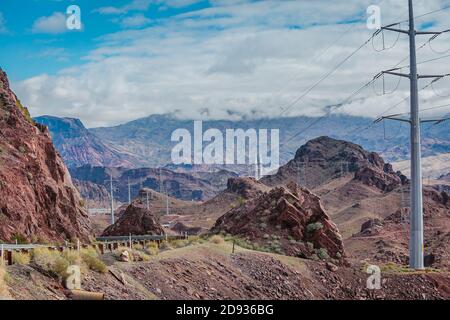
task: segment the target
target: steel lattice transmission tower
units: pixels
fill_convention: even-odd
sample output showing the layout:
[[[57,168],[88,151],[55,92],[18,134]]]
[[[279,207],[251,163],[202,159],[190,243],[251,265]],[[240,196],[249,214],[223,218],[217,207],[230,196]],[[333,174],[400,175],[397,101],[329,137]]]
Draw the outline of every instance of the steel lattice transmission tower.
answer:
[[[394,116],[388,116],[380,119],[387,119],[407,122],[410,124],[411,164],[411,202],[410,225],[410,244],[409,250],[410,258],[409,264],[411,269],[424,269],[424,244],[423,221],[422,171],[421,160],[421,122],[439,122],[443,119],[420,121],[419,112],[418,79],[431,78],[437,79],[442,78],[447,75],[419,75],[417,69],[416,46],[416,35],[439,35],[443,32],[418,32],[415,28],[413,0],[408,0],[409,12],[409,30],[403,30],[392,27],[398,24],[389,25],[381,29],[397,32],[404,33],[409,35],[410,58],[410,74],[404,74],[393,71],[399,69],[393,69],[382,72],[384,73],[409,78],[410,82],[410,119],[401,119]]]

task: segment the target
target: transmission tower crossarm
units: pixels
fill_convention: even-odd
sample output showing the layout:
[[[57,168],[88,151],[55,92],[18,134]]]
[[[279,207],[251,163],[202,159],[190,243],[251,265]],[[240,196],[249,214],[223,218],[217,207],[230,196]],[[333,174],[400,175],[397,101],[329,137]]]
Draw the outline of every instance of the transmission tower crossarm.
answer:
[[[418,75],[418,77],[419,79],[434,78],[438,79],[446,77],[448,75]]]
[[[392,115],[390,116],[385,116],[380,118],[378,122],[385,120],[393,120],[397,121],[406,122],[411,124],[411,120],[409,119],[399,118],[395,117],[399,115]]]
[[[400,73],[391,71],[384,71],[381,73],[387,74],[403,77],[407,78],[411,78],[411,75],[409,74]]]
[[[426,31],[416,31],[416,33],[415,31],[416,35],[439,35],[443,33],[444,32],[440,32]]]
[[[448,120],[450,120],[450,116],[449,118],[435,119],[431,119],[421,120],[421,123],[425,123],[434,122],[435,124],[439,124]]]
[[[384,26],[386,27],[381,27],[382,30],[385,30],[397,32],[406,34],[410,34],[409,33],[408,31],[396,28],[388,27],[390,26]]]

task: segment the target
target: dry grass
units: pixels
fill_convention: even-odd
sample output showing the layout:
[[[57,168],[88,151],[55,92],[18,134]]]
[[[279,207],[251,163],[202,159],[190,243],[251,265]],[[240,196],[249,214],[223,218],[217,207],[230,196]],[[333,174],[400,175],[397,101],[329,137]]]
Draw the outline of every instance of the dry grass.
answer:
[[[0,297],[6,298],[9,294],[8,292],[8,288],[5,282],[6,272],[6,271],[1,261],[0,262]]]
[[[66,271],[69,265],[69,262],[61,256],[59,252],[54,250],[50,250],[46,248],[34,248],[31,255],[32,257],[32,261],[39,267],[45,271],[55,274],[64,278],[66,275]]]
[[[12,258],[14,264],[23,265],[27,265],[30,263],[31,259],[30,255],[27,253],[17,252],[13,252]]]
[[[147,244],[145,249],[144,250],[145,253],[151,256],[154,256],[159,254],[159,250],[158,245],[156,242],[151,242]]]
[[[32,261],[43,270],[54,274],[63,278],[67,277],[67,268],[71,265],[79,265],[82,270],[86,268],[101,273],[106,273],[108,269],[105,263],[99,259],[97,251],[93,248],[81,249],[80,252],[66,250],[61,253],[55,250],[50,250],[46,248],[37,248],[32,251]]]
[[[80,252],[80,256],[82,260],[87,266],[89,269],[100,273],[104,273],[108,272],[108,268],[105,263],[101,260],[99,259],[99,255],[97,251],[94,249],[90,247],[91,248],[81,249]]]
[[[218,235],[215,235],[210,238],[209,237],[209,241],[215,244],[223,244],[224,242],[224,238],[222,236]]]

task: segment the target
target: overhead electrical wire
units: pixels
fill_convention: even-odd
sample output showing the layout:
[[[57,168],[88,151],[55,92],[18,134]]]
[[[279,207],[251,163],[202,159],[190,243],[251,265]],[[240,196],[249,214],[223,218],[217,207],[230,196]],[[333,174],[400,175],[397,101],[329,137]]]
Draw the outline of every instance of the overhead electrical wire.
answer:
[[[373,38],[380,34],[382,29],[376,31],[373,35],[355,50],[348,56],[334,67],[332,70],[327,73],[305,91],[297,98],[290,103],[282,107],[282,115],[286,112],[296,104],[318,86],[340,68],[343,64],[349,60],[361,50],[369,43],[371,42]],[[286,140],[284,143],[285,144],[302,134],[331,114],[333,108],[338,109],[342,107],[346,103],[341,103],[337,105],[330,106],[326,114],[318,118],[305,128],[295,134]],[[381,72],[376,76],[369,82],[360,88],[356,92],[358,93],[371,84],[383,74]],[[435,13],[448,9],[450,5],[437,10],[436,10],[414,17],[419,18]],[[391,26],[398,25],[404,22],[409,22],[409,18],[408,20],[398,22],[398,23],[391,24]],[[427,45],[431,41],[428,41],[419,48],[421,49]],[[401,64],[401,63],[409,57],[407,57],[398,63],[397,66]],[[353,93],[350,97],[354,97]]]

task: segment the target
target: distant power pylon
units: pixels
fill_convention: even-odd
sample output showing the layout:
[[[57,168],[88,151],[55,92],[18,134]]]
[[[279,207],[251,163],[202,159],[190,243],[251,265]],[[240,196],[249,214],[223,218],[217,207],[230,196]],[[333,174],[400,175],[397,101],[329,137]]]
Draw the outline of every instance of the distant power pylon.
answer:
[[[408,78],[410,79],[410,119],[397,118],[398,115],[387,116],[378,119],[374,122],[379,122],[386,119],[406,122],[410,124],[411,131],[410,135],[411,153],[411,183],[410,198],[411,203],[410,226],[410,247],[409,252],[410,256],[409,263],[411,269],[424,269],[424,250],[423,227],[423,196],[421,156],[421,130],[420,125],[424,122],[434,122],[438,123],[448,119],[420,120],[419,113],[418,80],[428,78],[440,79],[449,75],[419,75],[417,70],[416,45],[416,35],[438,35],[444,32],[422,32],[416,31],[414,17],[413,0],[408,0],[409,12],[409,30],[404,30],[393,28],[396,24],[383,27],[380,29],[407,34],[409,35],[410,59],[410,74],[405,74],[394,71],[400,68],[383,71],[382,74],[388,74]]]
[[[113,224],[115,223],[114,208],[114,193],[113,182],[112,175],[110,172],[110,200],[111,218],[111,224]]]
[[[131,204],[131,189],[130,180],[128,177],[128,203]]]

